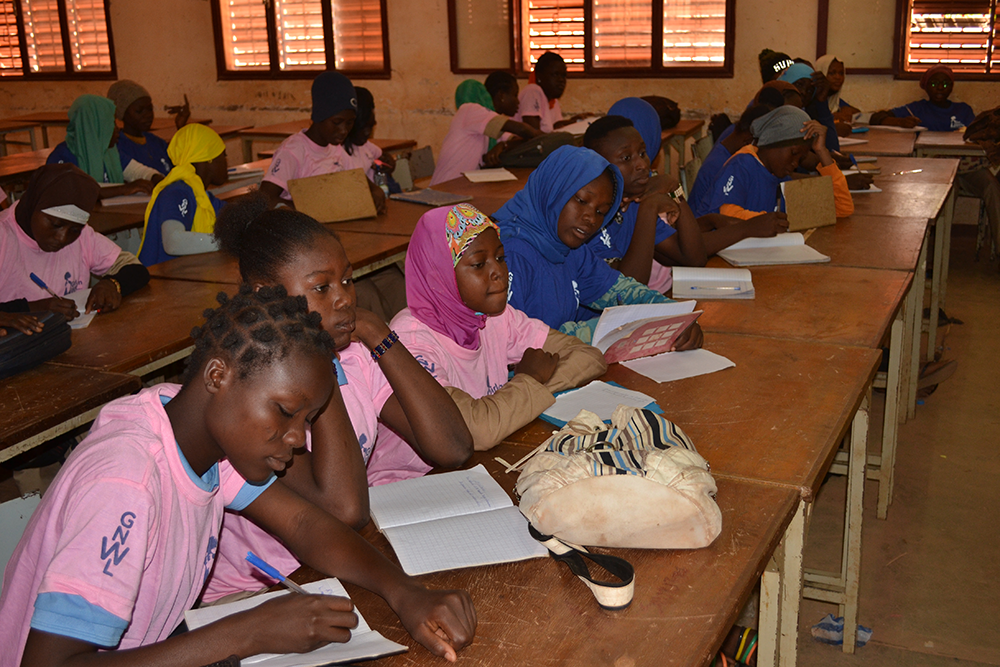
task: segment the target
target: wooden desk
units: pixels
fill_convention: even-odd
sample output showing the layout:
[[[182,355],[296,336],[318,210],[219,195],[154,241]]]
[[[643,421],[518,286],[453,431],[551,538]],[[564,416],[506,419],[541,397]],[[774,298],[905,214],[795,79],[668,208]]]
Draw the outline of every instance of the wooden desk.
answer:
[[[37,142],[35,134],[35,129],[39,127],[38,123],[28,121],[0,120],[0,156],[5,156],[7,153],[7,143],[6,135],[12,133],[19,133],[24,132],[28,134],[30,146],[32,151],[37,150]]]
[[[902,179],[905,175],[895,177],[887,177],[875,176],[876,182],[884,191],[867,195],[859,195],[854,197],[855,214],[862,215],[900,217],[907,218],[926,217],[932,220],[936,217],[949,198],[951,184],[924,183],[888,182],[890,178]]]
[[[723,515],[721,535],[707,548],[696,550],[653,550],[595,549],[627,558],[636,570],[635,596],[630,608],[616,613],[600,610],[588,589],[564,566],[550,559],[535,559],[514,563],[456,570],[421,576],[419,581],[433,588],[467,589],[477,609],[478,627],[474,642],[459,654],[459,660],[471,664],[497,666],[553,664],[570,665],[655,665],[686,667],[709,664],[765,567],[792,516],[799,499],[791,489],[732,479],[719,479],[718,503]],[[379,659],[383,665],[439,665],[441,661],[411,639],[393,613],[380,597],[348,583],[347,590],[370,625],[390,639],[410,647],[409,653]],[[482,462],[509,493],[517,476],[503,474],[493,456],[517,457],[525,448],[502,444],[489,452],[477,453],[472,463]],[[396,558],[384,537],[370,529],[363,533],[394,562]],[[303,582],[321,576],[313,572],[300,570],[294,578]]]
[[[875,163],[864,163],[860,165],[862,170],[867,170],[874,167],[880,169],[880,174],[873,176],[879,187],[892,183],[913,185],[918,184],[938,184],[951,185],[957,172],[958,160],[937,159],[913,157],[896,157],[880,156]],[[908,172],[902,174],[897,172]]]
[[[48,157],[52,151],[49,147],[41,150],[13,154],[0,157],[0,186],[11,182],[26,181],[34,171],[45,164]]]
[[[838,266],[894,270],[915,272],[930,222],[928,218],[910,218],[856,214],[845,218],[838,218],[836,225],[816,229],[809,237],[807,244],[831,258],[830,266]]]
[[[187,357],[193,349],[190,333],[191,329],[203,321],[203,310],[217,306],[216,296],[220,291],[235,292],[232,286],[218,283],[159,280],[151,280],[147,286],[125,298],[117,311],[98,315],[87,328],[72,331],[72,348],[50,361],[56,364],[143,376],[177,360]]]
[[[251,128],[253,126],[245,125],[212,125],[211,128],[224,140],[236,137],[240,131]],[[169,142],[177,131],[176,126],[172,124],[159,128],[153,128],[152,132],[166,141]]]
[[[853,153],[857,155],[892,156],[909,156],[913,154],[916,137],[916,132],[899,132],[877,129],[877,126],[871,126],[869,132],[851,136],[865,140],[869,143],[842,147],[842,153]]]
[[[468,195],[477,198],[496,199],[505,201],[509,199],[525,187],[528,176],[532,173],[533,169],[528,168],[507,169],[517,177],[516,181],[505,181],[473,183],[463,176],[436,185],[434,189],[455,194]]]
[[[249,162],[253,160],[252,146],[255,141],[279,142],[300,131],[307,129],[312,124],[309,118],[300,120],[252,128],[243,130],[238,133],[242,141],[244,162]],[[416,141],[404,139],[393,139],[373,138],[372,141],[384,151],[389,152],[404,150],[416,146]]]
[[[42,144],[44,148],[49,148],[48,127],[65,127],[69,124],[68,111],[55,111],[53,112],[36,112],[19,116],[7,118],[6,121],[18,121],[34,123],[40,126],[43,140]],[[175,127],[174,117],[165,117],[155,118],[151,127],[152,130]],[[188,122],[210,125],[213,119],[192,117]]]
[[[921,132],[915,143],[916,155],[922,157],[942,156],[951,157],[982,157],[986,154],[978,144],[965,141],[963,137],[964,132],[959,131],[953,132],[935,132],[928,131]]]
[[[13,458],[53,438],[94,419],[100,408],[107,402],[141,389],[141,381],[137,376],[102,372],[80,368],[70,368],[50,363],[45,363],[28,371],[4,380],[0,388],[0,462]]]
[[[399,139],[391,139],[373,138],[370,140],[384,152],[391,153],[401,152],[415,147],[417,143],[415,140]],[[271,151],[261,151],[257,154],[259,158],[266,158],[270,159],[273,155],[273,150]]]
[[[698,140],[702,135],[702,131],[705,123],[704,119],[687,119],[679,121],[675,127],[667,130],[663,130],[661,134],[661,149],[666,149],[665,159],[668,172],[676,176],[686,163],[686,139]],[[669,149],[673,149],[678,155],[678,169],[674,170],[672,157]],[[650,156],[653,162],[656,156]]]

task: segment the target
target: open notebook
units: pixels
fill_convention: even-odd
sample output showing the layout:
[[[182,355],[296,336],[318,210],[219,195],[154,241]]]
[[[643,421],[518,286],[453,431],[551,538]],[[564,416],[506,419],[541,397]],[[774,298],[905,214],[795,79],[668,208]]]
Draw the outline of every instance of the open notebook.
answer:
[[[718,255],[736,267],[763,265],[818,263],[830,262],[830,257],[826,256],[805,244],[804,234],[796,232],[789,232],[766,238],[747,238],[720,251]]]
[[[592,344],[604,353],[606,362],[613,363],[668,352],[673,344],[700,316],[701,311],[694,311],[695,301],[666,303],[626,305],[608,308],[603,311],[594,332]]]
[[[675,299],[686,298],[709,299],[754,299],[754,290],[751,273],[748,269],[709,268],[691,267],[673,267],[673,277],[672,294]]]
[[[371,516],[378,528],[390,542],[404,572],[413,575],[459,568],[509,562],[547,556],[547,549],[529,535],[527,521],[505,492],[481,464],[471,469],[431,475],[369,488]]]
[[[241,665],[258,665],[262,667],[308,667],[365,660],[407,651],[407,647],[389,640],[369,627],[359,610],[355,609],[359,625],[351,631],[351,639],[345,643],[332,643],[308,653],[298,654],[261,654],[241,660]],[[242,599],[231,603],[207,606],[185,612],[185,621],[189,630],[197,629],[230,615],[250,609],[279,596],[293,594],[289,591],[277,591]],[[341,583],[336,578],[328,578],[320,581],[304,584],[303,588],[310,593],[350,598]]]

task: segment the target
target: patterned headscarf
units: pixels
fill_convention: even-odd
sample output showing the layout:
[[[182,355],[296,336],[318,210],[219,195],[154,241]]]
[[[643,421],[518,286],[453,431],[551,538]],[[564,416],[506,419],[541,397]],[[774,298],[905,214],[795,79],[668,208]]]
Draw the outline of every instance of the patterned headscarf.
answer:
[[[487,228],[497,228],[490,218],[471,205],[463,203],[452,207],[435,208],[421,217],[411,238],[406,257],[406,283],[407,303],[412,315],[435,331],[447,336],[466,349],[479,349],[479,331],[485,326],[488,316],[474,311],[462,302],[455,274],[455,267],[470,244]]]

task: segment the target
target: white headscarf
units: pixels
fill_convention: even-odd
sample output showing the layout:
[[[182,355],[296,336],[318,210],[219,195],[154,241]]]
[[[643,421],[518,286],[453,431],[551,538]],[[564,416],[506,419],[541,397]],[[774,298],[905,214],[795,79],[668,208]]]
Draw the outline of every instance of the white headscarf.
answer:
[[[815,69],[826,75],[830,67],[835,60],[843,63],[843,61],[836,56],[831,54],[827,54],[817,59],[815,63]],[[836,113],[840,108],[840,91],[830,93],[827,99],[828,105],[831,113]]]

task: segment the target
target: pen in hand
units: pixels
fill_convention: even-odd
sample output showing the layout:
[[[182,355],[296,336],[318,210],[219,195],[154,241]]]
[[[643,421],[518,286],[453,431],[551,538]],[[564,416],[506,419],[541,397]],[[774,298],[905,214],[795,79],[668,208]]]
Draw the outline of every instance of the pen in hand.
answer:
[[[246,559],[249,563],[262,572],[272,578],[279,581],[288,588],[294,592],[305,595],[310,594],[303,588],[283,575],[277,570],[252,552],[247,551]]]
[[[57,299],[63,299],[47,286],[45,282],[42,279],[32,272],[29,275],[30,278],[34,283],[47,292],[53,297]]]

